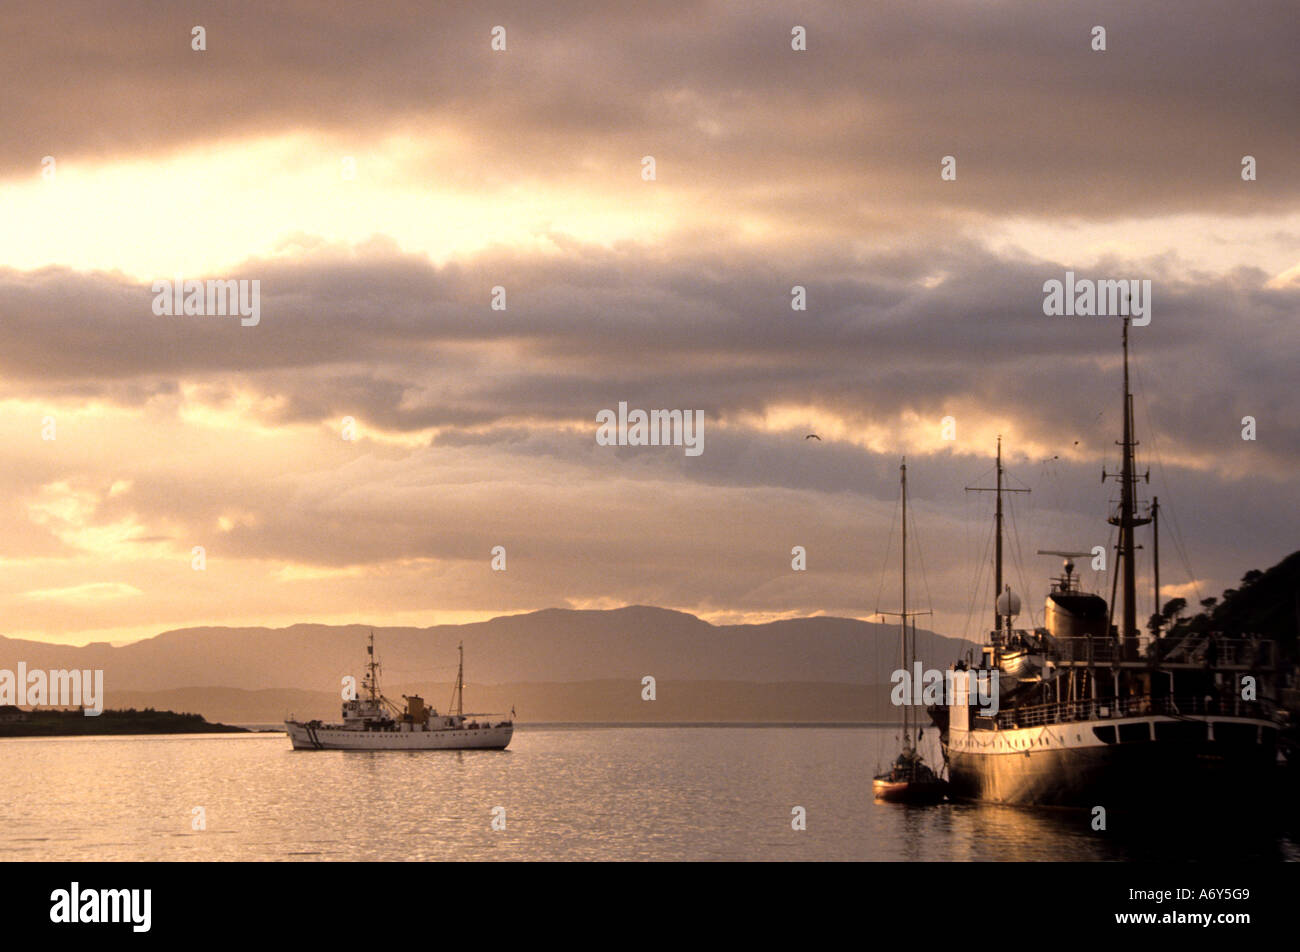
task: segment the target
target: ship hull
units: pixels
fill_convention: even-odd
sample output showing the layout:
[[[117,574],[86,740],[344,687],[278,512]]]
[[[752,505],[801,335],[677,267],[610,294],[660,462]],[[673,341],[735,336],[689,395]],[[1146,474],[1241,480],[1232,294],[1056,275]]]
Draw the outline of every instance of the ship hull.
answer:
[[[406,751],[483,749],[501,750],[506,748],[512,739],[513,725],[421,731],[361,731],[333,725],[316,726],[294,721],[286,721],[286,729],[294,750],[339,750]]]
[[[1130,809],[1143,807],[1202,806],[1233,801],[1263,805],[1275,784],[1276,762],[1275,726],[1265,721],[1237,720],[1219,734],[1235,733],[1234,739],[1219,738],[1207,730],[1205,739],[1185,741],[1140,740],[1109,743],[1097,741],[1091,727],[1113,728],[1116,722],[1082,722],[1034,728],[952,732],[944,744],[952,798],[1009,804]],[[1167,719],[1138,719],[1123,722],[1133,734]]]

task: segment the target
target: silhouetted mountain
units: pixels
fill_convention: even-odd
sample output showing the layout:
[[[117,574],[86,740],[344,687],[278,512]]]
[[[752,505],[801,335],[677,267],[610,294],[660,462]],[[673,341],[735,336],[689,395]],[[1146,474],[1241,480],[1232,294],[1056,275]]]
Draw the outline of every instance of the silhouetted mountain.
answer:
[[[842,618],[818,617],[749,625],[713,625],[687,613],[640,606],[606,611],[545,610],[477,623],[426,628],[373,628],[386,686],[453,680],[458,642],[465,642],[467,680],[479,684],[620,680],[697,681],[887,683],[898,658],[898,627]],[[98,643],[76,647],[0,638],[0,667],[12,669],[22,660],[31,668],[102,668],[105,673],[105,689],[111,704],[116,692],[185,688],[294,689],[338,693],[344,675],[361,676],[370,627],[303,624],[284,628],[194,628],[171,631],[120,648]],[[971,647],[967,642],[918,630],[918,656],[930,666],[945,667]]]

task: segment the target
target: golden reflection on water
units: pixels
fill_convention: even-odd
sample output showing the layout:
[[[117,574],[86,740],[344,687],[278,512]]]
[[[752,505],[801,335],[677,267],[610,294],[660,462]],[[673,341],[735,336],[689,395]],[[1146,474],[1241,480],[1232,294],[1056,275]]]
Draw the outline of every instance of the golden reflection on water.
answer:
[[[1219,851],[1236,859],[1300,859],[1296,831],[1242,826],[1242,817],[1117,824],[1106,832],[1093,831],[1087,811],[1027,809],[964,803],[917,808],[872,802],[870,778],[895,748],[894,730],[869,728],[663,728],[521,728],[506,752],[293,752],[283,735],[30,738],[0,740],[0,856],[7,860],[891,860],[944,861],[1205,859]],[[792,830],[792,810],[806,810],[807,829]],[[492,829],[496,807],[504,808],[505,829]],[[203,807],[204,829],[194,829],[194,807]]]

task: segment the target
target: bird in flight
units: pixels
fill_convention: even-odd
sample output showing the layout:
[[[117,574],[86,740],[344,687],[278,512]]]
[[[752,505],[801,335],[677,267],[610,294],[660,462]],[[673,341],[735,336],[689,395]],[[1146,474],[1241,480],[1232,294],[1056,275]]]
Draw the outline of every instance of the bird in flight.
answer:
[[[805,436],[805,440],[812,439],[816,439],[821,442],[821,437],[816,434],[810,434]]]

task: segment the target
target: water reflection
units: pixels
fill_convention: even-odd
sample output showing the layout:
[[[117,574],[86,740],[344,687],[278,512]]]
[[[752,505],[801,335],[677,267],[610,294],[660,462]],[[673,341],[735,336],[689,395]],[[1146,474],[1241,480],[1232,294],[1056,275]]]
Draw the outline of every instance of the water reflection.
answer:
[[[0,851],[4,859],[99,860],[416,860],[461,859],[907,860],[912,861],[1298,859],[1296,825],[1210,810],[1160,814],[1139,822],[1108,816],[1108,831],[1093,831],[1088,811],[1027,809],[967,803],[916,808],[871,801],[873,766],[889,758],[894,732],[882,728],[734,728],[521,729],[507,752],[293,752],[284,736],[13,739],[0,741]],[[192,807],[205,807],[207,830],[191,830]],[[506,830],[492,830],[492,810],[506,807]],[[794,807],[806,811],[807,829],[791,828]]]

